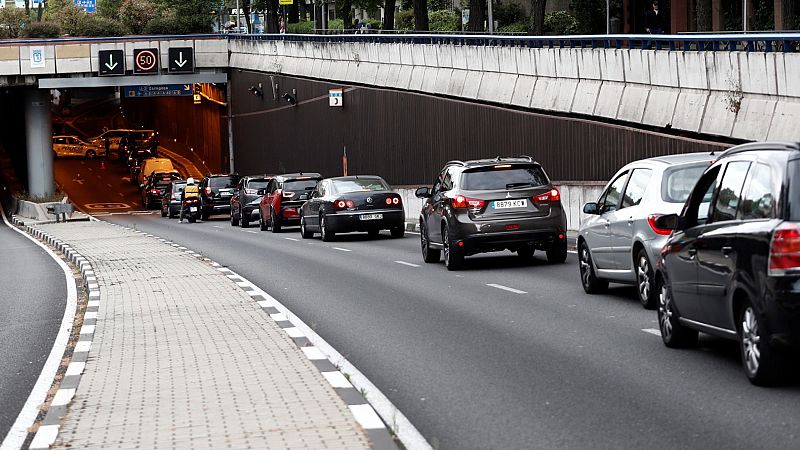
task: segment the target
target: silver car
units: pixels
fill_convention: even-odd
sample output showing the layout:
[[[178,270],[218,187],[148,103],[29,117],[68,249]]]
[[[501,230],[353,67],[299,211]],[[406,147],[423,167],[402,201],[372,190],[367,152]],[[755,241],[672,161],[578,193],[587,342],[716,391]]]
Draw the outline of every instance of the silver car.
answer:
[[[636,284],[638,288],[638,299],[647,310],[655,308],[657,300],[653,277],[653,265],[672,230],[656,228],[655,219],[664,214],[679,213],[696,182],[715,157],[712,153],[692,153],[679,155],[663,156],[632,162],[620,169],[606,186],[598,201],[584,205],[583,211],[588,215],[580,227],[578,239],[579,265],[582,284],[585,291],[590,294],[605,291],[609,282]]]

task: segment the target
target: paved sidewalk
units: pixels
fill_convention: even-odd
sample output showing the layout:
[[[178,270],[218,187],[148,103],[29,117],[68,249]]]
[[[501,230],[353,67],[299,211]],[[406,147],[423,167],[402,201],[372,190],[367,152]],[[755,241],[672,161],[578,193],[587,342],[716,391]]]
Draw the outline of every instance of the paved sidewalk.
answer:
[[[55,448],[189,448],[193,449],[252,448],[348,448],[370,448],[371,441],[341,397],[292,339],[259,307],[258,303],[219,270],[195,256],[159,240],[103,222],[82,222],[36,226],[41,230],[68,244],[91,262],[101,291],[94,336],[81,381],[56,441]]]

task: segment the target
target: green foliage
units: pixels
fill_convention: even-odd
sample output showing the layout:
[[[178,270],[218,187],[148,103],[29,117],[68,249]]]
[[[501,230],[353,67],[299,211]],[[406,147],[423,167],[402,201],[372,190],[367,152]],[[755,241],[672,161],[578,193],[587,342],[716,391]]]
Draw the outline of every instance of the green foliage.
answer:
[[[505,4],[495,1],[493,4],[493,17],[498,23],[499,27],[503,27],[509,25],[527,22],[528,18],[523,9],[518,3],[505,3]]]
[[[24,28],[30,20],[23,8],[9,7],[0,9],[0,38],[16,38],[21,36]]]
[[[120,21],[134,34],[141,34],[149,22],[155,17],[157,13],[155,4],[149,0],[124,0],[119,10],[118,16]]]
[[[522,22],[518,22],[498,27],[497,31],[500,33],[525,33],[525,34],[530,32],[529,21],[524,21]]]
[[[370,29],[375,30],[381,29],[382,25],[382,21],[375,19],[370,19],[368,18],[363,20],[370,25]]]
[[[175,31],[178,25],[176,20],[170,16],[162,16],[151,19],[143,29],[144,34],[151,35],[167,35],[175,33]]]
[[[61,27],[56,22],[46,21],[41,21],[39,22],[32,22],[25,27],[24,32],[25,37],[32,38],[56,38],[62,35]]]
[[[344,28],[344,24],[343,20],[339,19],[334,19],[336,20],[332,20],[328,21],[327,28],[330,29],[339,30],[343,30]]]
[[[94,37],[124,36],[131,33],[120,21],[97,15],[89,14],[85,14],[81,20],[80,19],[77,36]]]
[[[59,10],[52,12],[54,21],[58,23],[64,33],[71,36],[81,36],[82,34],[81,24],[86,13],[82,11],[70,1]]]
[[[456,31],[460,30],[460,17],[456,12],[448,10],[440,10],[436,11],[429,12],[429,31],[441,31],[445,32],[452,31]]]
[[[452,6],[452,0],[428,0],[428,10],[433,12],[434,11],[449,10]]]
[[[300,34],[313,34],[315,29],[315,23],[312,21],[302,21],[297,23],[291,23],[287,24],[287,33]]]
[[[96,0],[96,6],[97,14],[104,17],[111,18],[117,18],[124,0]]]
[[[579,24],[577,19],[566,11],[555,11],[546,14],[544,19],[545,31],[547,34],[558,35],[578,34]]]
[[[408,9],[404,10],[400,10],[397,15],[396,20],[396,28],[399,30],[414,30],[415,26],[414,11],[413,9]]]
[[[604,34],[606,31],[606,0],[571,0],[570,7],[572,13],[577,22],[577,27],[575,32],[570,34],[578,33],[583,34]],[[610,0],[611,17],[616,17],[621,15],[622,5],[622,0]],[[651,4],[648,0],[647,5]]]

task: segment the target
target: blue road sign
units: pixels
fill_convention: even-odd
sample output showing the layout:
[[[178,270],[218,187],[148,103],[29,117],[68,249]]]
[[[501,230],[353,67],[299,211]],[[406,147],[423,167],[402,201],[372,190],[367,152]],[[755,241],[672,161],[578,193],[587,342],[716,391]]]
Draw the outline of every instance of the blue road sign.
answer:
[[[165,85],[149,85],[127,86],[123,88],[124,97],[128,98],[137,97],[153,97],[176,96],[191,96],[193,93],[193,88],[192,84],[167,84]]]
[[[74,0],[74,4],[79,8],[88,13],[92,13],[96,12],[96,0]]]

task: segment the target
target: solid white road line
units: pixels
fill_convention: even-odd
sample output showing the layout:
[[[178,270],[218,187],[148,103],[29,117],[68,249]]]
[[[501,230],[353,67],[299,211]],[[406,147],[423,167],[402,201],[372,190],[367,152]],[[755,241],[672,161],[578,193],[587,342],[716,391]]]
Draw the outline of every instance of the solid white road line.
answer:
[[[660,330],[651,328],[645,328],[647,329],[643,329],[640,331],[661,337],[661,333]]]
[[[295,238],[285,237],[284,239],[292,241],[297,241],[299,240]]]
[[[244,232],[254,234],[260,234],[258,233],[260,232],[247,230]]]
[[[77,303],[77,286],[71,270],[64,261],[55,254],[49,248],[21,230],[10,224],[6,218],[2,205],[0,205],[0,215],[7,226],[33,242],[49,254],[62,270],[65,276],[67,292],[67,300],[58,333],[40,374],[20,412],[5,438],[0,445],[0,450],[17,449],[21,447],[28,435],[27,429],[33,424],[39,412],[39,405],[45,401],[58,369],[68,342],[74,319],[74,315]],[[55,426],[55,434],[59,426]],[[40,427],[40,432],[45,427]]]
[[[347,249],[338,247],[333,247],[331,248],[340,251],[347,252],[351,252],[352,250]]]
[[[490,283],[485,285],[487,285],[487,286],[499,289],[518,294],[527,294],[527,292],[513,288],[498,284]]]
[[[403,261],[399,261],[399,260],[397,261],[393,261],[396,263],[407,266],[412,267],[420,267],[420,265]]]

